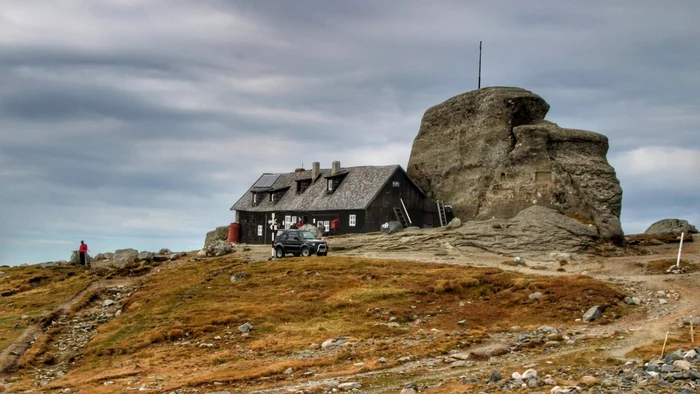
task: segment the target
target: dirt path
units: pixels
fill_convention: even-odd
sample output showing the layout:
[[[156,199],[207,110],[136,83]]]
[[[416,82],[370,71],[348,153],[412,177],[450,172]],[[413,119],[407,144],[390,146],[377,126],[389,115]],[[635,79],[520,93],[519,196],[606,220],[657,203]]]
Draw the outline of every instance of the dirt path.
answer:
[[[57,307],[54,311],[44,314],[39,318],[40,322],[28,326],[17,339],[0,353],[0,374],[4,374],[15,365],[20,358],[43,333],[43,326],[46,319],[66,313],[87,294],[93,291],[118,286],[131,285],[144,277],[137,277],[133,278],[124,278],[104,280],[95,280],[67,301]]]

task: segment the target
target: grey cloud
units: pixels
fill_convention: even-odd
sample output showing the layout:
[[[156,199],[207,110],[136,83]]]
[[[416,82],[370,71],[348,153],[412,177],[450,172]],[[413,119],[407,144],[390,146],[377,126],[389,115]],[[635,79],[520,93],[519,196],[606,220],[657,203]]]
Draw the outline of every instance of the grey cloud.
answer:
[[[564,126],[588,129],[606,134],[611,140],[611,162],[643,146],[673,146],[697,149],[700,76],[695,67],[700,61],[695,16],[700,10],[697,1],[683,0],[669,5],[650,1],[637,1],[634,6],[598,1],[583,3],[503,1],[498,4],[456,1],[369,1],[279,0],[247,2],[175,0],[126,4],[86,2],[69,3],[9,1],[0,6],[1,23],[13,33],[0,38],[0,195],[3,238],[16,231],[26,243],[31,230],[36,238],[57,237],[59,233],[42,230],[45,219],[65,226],[68,233],[112,238],[104,245],[131,246],[117,243],[138,237],[162,246],[163,238],[182,242],[230,219],[227,209],[262,171],[283,171],[318,160],[327,165],[334,159],[360,164],[405,153],[404,165],[426,108],[475,87],[478,40],[484,40],[483,85],[517,85],[541,94],[552,106],[548,118]],[[632,172],[619,168],[624,190],[623,225],[651,220],[653,215],[691,212],[698,190],[683,184],[670,201],[662,202],[664,193],[649,187]],[[47,26],[52,36],[15,24],[4,11],[22,7],[37,25]],[[78,214],[90,225],[80,227],[70,215]],[[157,230],[143,225],[150,211]],[[172,228],[171,221],[185,224],[188,229]],[[105,230],[114,222],[120,223],[113,231]]]

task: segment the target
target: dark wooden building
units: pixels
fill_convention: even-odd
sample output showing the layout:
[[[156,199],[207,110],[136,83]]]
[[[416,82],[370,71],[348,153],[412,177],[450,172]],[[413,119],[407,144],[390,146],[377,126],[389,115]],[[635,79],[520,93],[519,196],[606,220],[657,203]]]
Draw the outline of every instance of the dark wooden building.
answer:
[[[313,163],[312,169],[279,174],[263,174],[231,208],[235,213],[236,220],[240,225],[240,242],[252,244],[268,243],[272,241],[272,225],[275,221],[279,228],[288,228],[302,218],[306,223],[316,225],[321,221],[328,230],[333,220],[339,220],[338,234],[373,232],[380,231],[382,224],[392,221],[399,221],[405,226],[430,227],[441,225],[437,202],[428,197],[408,176],[400,165],[380,166],[364,166],[341,168],[339,162],[335,161],[330,169],[321,169],[318,162]]]

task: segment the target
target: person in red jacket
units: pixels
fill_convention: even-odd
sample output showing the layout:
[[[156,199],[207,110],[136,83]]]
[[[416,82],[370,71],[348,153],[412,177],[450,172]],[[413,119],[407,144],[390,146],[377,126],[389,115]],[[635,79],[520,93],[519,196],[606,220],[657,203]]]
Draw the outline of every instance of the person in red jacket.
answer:
[[[79,248],[79,260],[81,265],[85,266],[86,264],[86,254],[88,250],[88,245],[84,243],[84,242],[82,239]]]

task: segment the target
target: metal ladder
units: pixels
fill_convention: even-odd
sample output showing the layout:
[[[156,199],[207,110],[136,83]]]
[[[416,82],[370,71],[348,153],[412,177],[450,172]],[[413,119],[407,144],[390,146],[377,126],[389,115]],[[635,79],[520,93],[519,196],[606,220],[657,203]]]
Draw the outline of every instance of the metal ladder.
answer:
[[[440,226],[442,227],[448,225],[447,220],[444,203],[443,202],[438,200],[437,203],[438,215],[439,213]]]
[[[399,222],[404,228],[408,227],[408,222],[404,214],[402,209],[399,207],[394,207],[393,210],[396,217]]]

